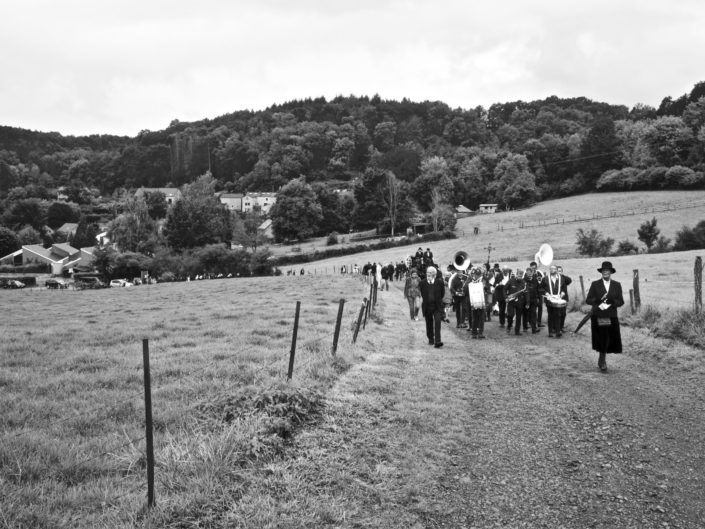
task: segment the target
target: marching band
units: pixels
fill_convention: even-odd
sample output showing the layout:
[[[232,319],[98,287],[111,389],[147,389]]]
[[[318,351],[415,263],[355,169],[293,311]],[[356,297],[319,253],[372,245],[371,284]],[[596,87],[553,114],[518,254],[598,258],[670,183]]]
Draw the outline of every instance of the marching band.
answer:
[[[553,264],[553,250],[548,244],[543,244],[528,268],[513,270],[507,266],[496,264],[491,268],[489,261],[480,266],[472,266],[468,252],[462,251],[456,252],[452,262],[442,274],[448,296],[447,303],[455,314],[456,329],[467,329],[473,339],[485,339],[485,323],[491,321],[493,313],[498,316],[499,327],[505,329],[507,334],[521,335],[527,333],[538,334],[547,325],[549,338],[561,338],[563,334],[568,301],[568,287],[573,280],[564,274],[562,268]],[[433,262],[433,255],[430,249],[419,250],[396,267],[403,278],[409,270],[416,270],[422,280],[429,265],[441,272],[440,267]],[[542,323],[544,304],[547,312],[546,325]],[[539,264],[549,269],[547,273],[539,269]]]

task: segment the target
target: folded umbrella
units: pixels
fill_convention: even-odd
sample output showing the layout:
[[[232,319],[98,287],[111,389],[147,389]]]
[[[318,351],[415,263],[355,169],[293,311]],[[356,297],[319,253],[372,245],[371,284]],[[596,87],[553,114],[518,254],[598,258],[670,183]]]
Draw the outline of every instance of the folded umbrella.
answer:
[[[576,328],[573,332],[574,334],[578,332],[582,327],[595,313],[599,309],[599,305],[597,306],[592,306],[590,311],[580,322]],[[600,301],[602,304],[607,298],[607,292],[602,297]]]
[[[595,311],[593,307],[590,312],[580,321],[573,333],[578,333],[578,332],[583,326],[591,317]]]

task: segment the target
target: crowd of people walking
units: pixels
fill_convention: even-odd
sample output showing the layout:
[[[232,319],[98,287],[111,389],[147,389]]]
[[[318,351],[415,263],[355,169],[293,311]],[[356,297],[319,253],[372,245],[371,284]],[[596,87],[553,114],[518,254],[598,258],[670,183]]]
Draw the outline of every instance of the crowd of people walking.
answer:
[[[434,262],[432,251],[419,248],[410,265],[401,275],[394,275],[394,279],[405,278],[403,293],[408,303],[410,319],[418,321],[420,313],[425,320],[428,343],[438,348],[443,346],[441,322],[450,323],[449,312],[455,312],[455,328],[468,330],[472,339],[485,339],[486,324],[496,319],[499,327],[509,335],[539,334],[545,329],[549,338],[560,339],[566,331],[566,316],[570,297],[568,288],[573,279],[565,274],[561,266],[551,263],[546,272],[540,270],[536,261],[530,262],[528,267],[515,269],[495,263],[492,267],[488,262],[476,267],[464,262],[462,266],[450,265],[444,270]],[[585,302],[592,307],[589,317],[591,324],[593,349],[599,353],[598,364],[601,371],[607,371],[606,354],[621,353],[622,347],[617,308],[624,304],[620,283],[610,278],[615,271],[610,262],[605,261],[598,270],[603,278],[592,283]],[[388,290],[388,281],[393,280],[390,271],[397,269],[390,263],[386,279],[381,276],[380,288]],[[543,317],[545,307],[545,324]]]
[[[435,262],[431,249],[419,247],[415,254],[395,263],[368,262],[360,268],[356,264],[352,267],[341,266],[341,273],[361,274],[369,284],[376,284],[379,290],[387,292],[394,281],[404,281],[403,294],[408,303],[410,319],[416,321],[423,316],[429,345],[443,347],[441,336],[443,322],[450,324],[449,313],[453,311],[456,329],[467,329],[472,339],[485,340],[486,324],[495,320],[508,335],[538,334],[546,329],[548,338],[560,339],[566,331],[566,315],[570,299],[568,288],[573,279],[565,274],[561,266],[551,262],[546,273],[540,270],[536,261],[531,261],[528,267],[515,269],[495,263],[492,267],[488,261],[476,267],[471,264],[465,252],[459,252],[463,258],[461,263],[454,263],[443,269]],[[591,321],[592,347],[598,354],[598,367],[603,372],[607,370],[606,355],[623,352],[617,309],[624,304],[621,285],[610,277],[616,272],[608,260],[598,270],[603,278],[591,284],[585,303],[592,307],[584,322]],[[546,315],[544,324],[544,307]]]

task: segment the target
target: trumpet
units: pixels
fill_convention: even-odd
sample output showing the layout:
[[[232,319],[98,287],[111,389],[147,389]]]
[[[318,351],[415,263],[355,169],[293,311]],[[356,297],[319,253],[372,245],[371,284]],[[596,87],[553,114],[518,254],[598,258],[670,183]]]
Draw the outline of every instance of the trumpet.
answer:
[[[506,296],[505,300],[507,303],[516,301],[520,294],[526,292],[527,288],[525,287],[520,290],[507,296]]]

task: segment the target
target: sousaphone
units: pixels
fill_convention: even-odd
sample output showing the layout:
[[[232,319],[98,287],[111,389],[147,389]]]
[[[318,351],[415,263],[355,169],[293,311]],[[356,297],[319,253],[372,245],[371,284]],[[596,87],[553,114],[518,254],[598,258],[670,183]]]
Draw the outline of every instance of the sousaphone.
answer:
[[[541,264],[547,267],[552,263],[554,255],[553,251],[550,245],[544,242],[540,247],[538,251],[535,256],[536,262]]]

